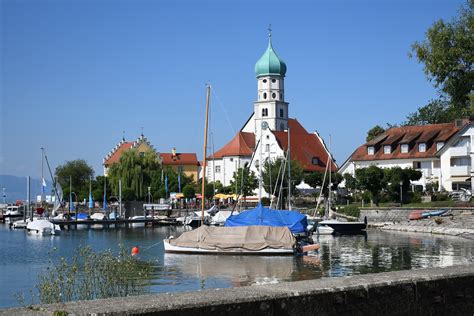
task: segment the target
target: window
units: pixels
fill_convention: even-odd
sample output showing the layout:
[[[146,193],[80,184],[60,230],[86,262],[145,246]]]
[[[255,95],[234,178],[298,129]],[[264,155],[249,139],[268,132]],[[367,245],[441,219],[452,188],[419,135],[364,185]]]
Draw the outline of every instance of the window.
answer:
[[[233,158],[229,158],[230,162],[233,162],[234,159]]]
[[[265,152],[270,152],[270,144],[266,144],[265,147]]]
[[[145,152],[140,152],[139,155],[140,157],[144,157],[145,156]]]
[[[263,99],[267,99],[267,94],[265,91],[263,94]]]
[[[420,143],[418,147],[418,151],[421,152],[426,152],[426,143]]]
[[[374,147],[373,146],[369,146],[367,149],[368,153],[368,155],[374,155],[375,151]]]
[[[268,116],[268,109],[267,108],[263,108],[262,111],[262,117],[264,117]]]
[[[272,93],[272,99],[275,99],[276,97],[276,93]]]
[[[384,154],[390,154],[391,152],[391,146],[389,145],[385,145],[384,148]]]
[[[312,164],[315,165],[319,165],[319,158],[317,157],[312,157]]]
[[[269,135],[266,135],[266,139],[269,140],[270,139]]]
[[[271,80],[273,84],[274,83],[276,82],[276,79],[273,79]]]
[[[470,157],[466,157],[468,156],[464,157],[452,157],[450,160],[450,164],[452,167],[469,166],[471,161]]]
[[[444,142],[438,142],[436,143],[437,151],[441,149],[444,145]]]
[[[215,166],[215,173],[220,173],[221,171],[221,166]]]
[[[265,79],[263,79],[263,83],[267,83],[267,80]]]
[[[433,168],[440,168],[440,161],[438,160],[434,161],[433,162]]]
[[[184,171],[184,167],[182,166],[178,166],[177,168],[177,172],[180,173],[182,173]]]
[[[280,108],[279,111],[279,115],[280,117],[284,117],[284,110]]]
[[[401,144],[401,150],[400,148],[401,153],[408,153],[409,149],[409,148],[408,144]]]
[[[282,123],[280,125],[280,130],[285,130],[285,125],[286,124]]]
[[[414,161],[413,164],[413,168],[416,169],[421,169],[421,162]]]

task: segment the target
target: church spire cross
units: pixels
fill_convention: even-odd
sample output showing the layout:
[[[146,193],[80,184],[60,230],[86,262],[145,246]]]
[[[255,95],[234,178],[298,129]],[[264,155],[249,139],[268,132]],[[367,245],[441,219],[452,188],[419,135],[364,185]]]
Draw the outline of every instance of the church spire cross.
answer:
[[[268,37],[271,38],[272,37],[272,33],[271,24],[269,24],[268,31]]]

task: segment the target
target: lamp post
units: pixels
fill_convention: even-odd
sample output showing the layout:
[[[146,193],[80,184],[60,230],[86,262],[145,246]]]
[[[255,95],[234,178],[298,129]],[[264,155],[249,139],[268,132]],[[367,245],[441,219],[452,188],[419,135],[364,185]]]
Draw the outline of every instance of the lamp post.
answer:
[[[403,181],[401,181],[399,182],[400,188],[400,205],[402,208],[403,204],[403,190],[402,192],[403,185]]]

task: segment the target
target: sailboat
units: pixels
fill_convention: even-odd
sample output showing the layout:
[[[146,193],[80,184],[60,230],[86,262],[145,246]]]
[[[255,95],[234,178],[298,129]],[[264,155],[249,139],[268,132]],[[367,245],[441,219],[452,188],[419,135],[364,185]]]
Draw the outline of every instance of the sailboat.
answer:
[[[165,252],[170,253],[197,254],[232,254],[247,255],[251,254],[268,255],[290,255],[307,251],[308,249],[300,246],[285,220],[291,220],[291,216],[285,216],[291,214],[276,213],[272,214],[272,217],[263,219],[259,222],[254,221],[259,218],[258,213],[254,218],[253,225],[248,223],[241,225],[238,219],[254,214],[250,211],[241,213],[233,219],[234,226],[228,223],[232,216],[226,221],[225,227],[218,227],[202,225],[198,228],[189,232],[185,232],[177,238],[171,237],[163,241]],[[204,152],[202,186],[201,223],[204,223],[204,194],[206,167],[207,133],[208,133],[208,116],[210,92],[211,87],[207,86],[205,126],[204,137]],[[260,205],[260,216],[271,211]],[[302,225],[302,229],[306,229],[306,217],[303,216],[302,220],[305,224]],[[259,193],[260,199],[262,186],[260,176],[260,184]],[[281,220],[276,226],[279,218]]]
[[[328,196],[328,203],[326,209],[325,215],[325,219],[319,222],[316,231],[323,234],[327,233],[330,230],[325,227],[328,227],[336,233],[355,233],[363,231],[367,228],[367,218],[365,217],[363,222],[356,222],[342,221],[335,219],[330,219],[331,205],[331,185],[332,187],[331,178],[332,169],[331,162],[331,154],[329,154],[325,173],[323,181],[323,184],[321,188],[322,193],[326,176],[326,171],[329,175]],[[319,198],[316,209],[316,211],[319,204]],[[330,152],[331,140],[330,142],[329,150]]]

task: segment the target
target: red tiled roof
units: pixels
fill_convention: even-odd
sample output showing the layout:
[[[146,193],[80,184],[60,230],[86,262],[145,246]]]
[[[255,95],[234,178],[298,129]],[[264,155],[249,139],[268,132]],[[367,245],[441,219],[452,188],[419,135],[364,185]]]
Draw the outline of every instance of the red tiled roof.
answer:
[[[404,126],[391,128],[371,141],[364,144],[357,148],[351,157],[353,161],[383,160],[394,159],[421,158],[428,158],[433,157],[437,151],[436,142],[445,142],[459,131],[460,127],[456,127],[455,123],[444,123],[440,124],[434,124],[419,126]],[[418,143],[426,143],[426,152],[418,152]],[[391,154],[384,154],[383,145],[391,144]],[[409,148],[407,153],[400,153],[401,144],[408,144]],[[375,151],[374,155],[368,155],[367,146],[374,146]]]
[[[255,146],[255,135],[252,133],[243,132],[239,131],[230,142],[229,142],[219,150],[213,154],[214,158],[221,158],[225,156],[252,156]],[[212,154],[211,156],[208,158],[212,158]]]
[[[196,153],[176,153],[174,157],[172,153],[160,153],[160,156],[162,160],[162,164],[165,165],[199,165],[199,161],[198,161]]]
[[[289,119],[288,124],[290,128],[291,158],[293,160],[297,160],[302,166],[305,171],[316,171],[325,172],[327,162],[329,156],[324,145],[317,135],[307,132],[301,124],[295,119]],[[284,131],[273,131],[281,148],[286,151],[288,147],[288,134]],[[335,171],[337,168],[336,164],[332,161],[331,164],[331,169]],[[318,165],[313,165],[313,157],[318,159]]]
[[[125,142],[120,145],[120,146],[109,158],[105,160],[103,164],[106,166],[110,165],[114,163],[118,162],[123,152],[132,148],[133,146],[133,142]]]

